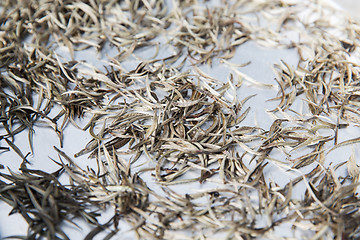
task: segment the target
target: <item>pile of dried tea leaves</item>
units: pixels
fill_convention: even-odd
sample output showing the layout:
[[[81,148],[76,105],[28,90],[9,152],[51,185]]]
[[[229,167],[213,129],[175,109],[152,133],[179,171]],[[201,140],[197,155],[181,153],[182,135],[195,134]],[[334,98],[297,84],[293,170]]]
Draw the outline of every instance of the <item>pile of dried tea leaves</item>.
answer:
[[[92,229],[84,239],[92,239],[103,235],[103,239],[120,238],[123,220],[131,226],[131,232],[139,239],[272,239],[284,238],[339,239],[356,239],[360,237],[360,209],[357,191],[360,171],[355,150],[349,157],[333,162],[330,157],[332,153],[360,142],[360,138],[346,138],[344,130],[351,128],[357,132],[360,121],[360,55],[359,44],[360,24],[342,14],[334,6],[319,0],[292,1],[234,0],[227,1],[107,0],[5,0],[0,2],[0,152],[2,160],[8,152],[15,152],[20,160],[19,169],[9,169],[0,159],[0,199],[12,207],[10,214],[20,213],[28,224],[28,236],[10,236],[19,239],[70,239],[64,229],[65,223],[76,225],[82,218]],[[296,49],[300,60],[295,67],[284,61],[273,62],[275,78],[272,84],[252,78],[239,69],[252,63],[232,63],[234,56],[241,54],[240,47],[249,41],[266,48]],[[269,128],[260,126],[254,121],[245,121],[249,116],[251,102],[255,95],[238,95],[239,87],[274,89],[278,95],[268,100],[274,107],[266,112],[274,119]],[[53,128],[59,139],[59,145],[53,149],[59,158],[37,159],[44,164],[53,164],[60,169],[52,173],[30,168],[29,157],[36,158],[35,132],[42,128]],[[92,139],[72,157],[65,150],[64,133],[69,124],[81,129]],[[231,73],[218,80],[203,69],[216,66],[229,68]],[[79,53],[86,51],[96,52],[102,56],[101,68],[93,64],[93,59],[79,59]],[[287,180],[283,185],[268,176],[274,165]],[[27,155],[17,143],[25,131],[30,151]],[[82,168],[76,158],[85,155],[93,164]],[[112,212],[111,219],[104,223],[101,214],[110,208]],[[198,189],[184,192],[190,185]],[[283,228],[291,228],[284,234]]]

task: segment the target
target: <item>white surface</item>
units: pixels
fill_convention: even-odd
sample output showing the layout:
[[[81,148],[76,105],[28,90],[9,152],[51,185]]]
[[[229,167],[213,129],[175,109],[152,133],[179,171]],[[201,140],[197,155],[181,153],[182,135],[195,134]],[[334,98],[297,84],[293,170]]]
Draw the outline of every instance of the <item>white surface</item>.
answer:
[[[276,49],[269,49],[258,45],[253,42],[249,42],[237,48],[237,55],[229,62],[240,64],[251,61],[251,64],[240,69],[243,73],[247,74],[259,82],[277,84],[274,80],[275,76],[272,69],[273,64],[279,64],[281,59],[296,68],[298,60],[296,50]],[[277,90],[256,87],[249,83],[245,82],[238,91],[238,95],[242,98],[254,94],[258,95],[246,102],[246,106],[251,106],[251,111],[243,124],[252,126],[256,124],[267,130],[273,121],[266,110],[272,109],[276,107],[278,102],[274,101],[268,102],[267,100],[276,96]],[[35,128],[34,143],[35,149],[34,156],[30,156],[28,159],[31,163],[31,168],[38,168],[49,172],[57,169],[57,167],[49,158],[58,159],[56,151],[52,150],[54,145],[60,148],[58,138],[52,129]],[[0,232],[2,237],[25,234],[27,229],[26,224],[22,218],[17,215],[7,216],[11,208],[0,202]],[[80,130],[69,124],[64,133],[64,146],[63,150],[70,156],[82,149],[91,138],[89,134]],[[270,163],[266,170],[266,178],[274,182],[280,186],[284,186],[288,181],[299,174],[292,172],[287,172],[275,164]],[[201,68],[214,78],[226,81],[229,75],[230,71],[225,65],[219,65],[215,62],[212,68],[206,66]],[[1,154],[1,164],[15,170],[19,167],[21,160],[14,152],[6,152]],[[95,53],[89,50],[81,54],[77,54],[76,58],[80,60],[83,59],[101,69],[104,63],[100,60],[100,56],[94,57]],[[327,166],[330,162],[337,163],[339,159],[344,160],[349,158],[350,152],[351,146],[340,150],[333,151],[328,157]],[[311,236],[311,233],[306,233],[306,229],[301,235],[296,235],[290,230],[289,223],[286,223],[280,227],[277,227],[275,233],[285,237]],[[80,224],[84,229],[68,228],[67,231],[71,239],[79,239],[84,236],[91,229],[85,224]],[[27,141],[27,133],[24,132],[16,136],[16,143],[25,154],[30,150]],[[339,141],[349,138],[358,136],[360,132],[358,128],[347,128],[339,132]],[[180,187],[174,188],[179,193],[188,193],[195,192],[207,186],[195,184],[191,184],[188,188]],[[118,235],[123,240],[125,236],[132,240],[133,235],[128,226],[124,223],[120,226],[121,230]],[[76,159],[76,163],[85,168],[87,165],[94,166],[96,162],[91,159],[87,159],[87,155]],[[142,177],[152,189],[159,187],[155,183],[154,178],[149,174]],[[302,198],[303,190],[295,191],[295,198]],[[134,66],[134,62],[123,65],[129,69]],[[111,215],[113,209],[109,209],[104,218]],[[84,125],[85,121],[79,121],[79,125]],[[296,188],[303,189],[300,183]],[[300,170],[306,172],[306,168]],[[302,107],[300,102],[298,108]],[[313,168],[312,164],[308,169]],[[359,153],[357,147],[357,156]]]
[[[347,12],[354,18],[357,18],[355,19],[360,20],[360,1],[356,0],[335,0],[334,2],[337,4]]]

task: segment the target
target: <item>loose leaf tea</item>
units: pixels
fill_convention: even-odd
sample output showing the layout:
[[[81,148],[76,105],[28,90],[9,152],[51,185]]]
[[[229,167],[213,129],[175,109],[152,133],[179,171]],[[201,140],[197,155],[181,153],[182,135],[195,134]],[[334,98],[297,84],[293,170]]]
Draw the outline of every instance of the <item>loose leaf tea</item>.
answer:
[[[8,237],[23,239],[71,239],[65,232],[64,222],[77,226],[77,221],[85,220],[91,229],[84,238],[118,239],[122,237],[125,222],[131,227],[129,231],[139,239],[278,239],[286,236],[279,230],[290,227],[291,237],[321,239],[356,239],[360,237],[358,193],[359,168],[355,146],[348,157],[341,155],[338,162],[331,160],[331,155],[359,143],[359,136],[348,137],[346,131],[356,131],[360,121],[359,99],[359,23],[349,18],[327,3],[318,1],[292,1],[232,0],[228,1],[82,0],[26,0],[12,1],[0,1],[0,154],[4,160],[8,153],[15,153],[21,161],[18,171],[0,163],[0,199],[12,207],[10,215],[19,213],[29,225],[27,235]],[[282,48],[296,50],[300,61],[295,66],[284,60],[272,62],[275,77],[271,83],[253,76],[244,70],[253,63],[251,58],[238,63],[237,56],[248,57],[243,50],[251,42],[263,48]],[[37,159],[35,139],[42,128],[52,128],[60,141],[51,151],[59,158]],[[66,131],[71,124],[88,136],[88,143],[71,156],[66,151]],[[268,126],[260,126],[254,116],[255,101],[267,90],[274,93],[265,102],[273,105],[265,112],[270,116]],[[61,169],[51,173],[30,167],[29,156],[47,165],[54,164]],[[28,150],[18,144],[23,133],[27,134]],[[88,166],[84,167],[79,160],[82,155],[88,157]],[[102,63],[88,55],[89,51],[97,53]],[[105,222],[102,214],[108,209],[111,216]],[[210,72],[228,70],[215,77]]]
[[[58,180],[59,176],[63,173],[64,169],[62,168],[53,173],[47,173],[40,170],[36,170],[28,169],[24,163],[18,174],[11,171],[9,175],[1,173],[0,177],[5,180],[0,182],[1,186],[0,195],[1,200],[7,203],[13,208],[10,214],[20,213],[29,225],[27,239],[37,239],[41,237],[45,237],[49,239],[69,239],[60,227],[63,222],[68,222],[75,225],[72,221],[73,218],[80,217],[87,221],[93,225],[98,225],[97,218],[99,214],[90,209],[95,205],[90,202],[86,196],[86,191],[80,186],[64,186]]]

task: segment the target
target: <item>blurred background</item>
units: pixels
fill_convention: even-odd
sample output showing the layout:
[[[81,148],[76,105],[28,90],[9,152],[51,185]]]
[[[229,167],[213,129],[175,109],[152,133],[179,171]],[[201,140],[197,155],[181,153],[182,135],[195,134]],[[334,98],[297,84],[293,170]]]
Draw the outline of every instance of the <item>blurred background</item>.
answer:
[[[355,18],[359,20],[360,20],[360,0],[334,0],[337,4],[347,11],[348,11],[350,15]]]

